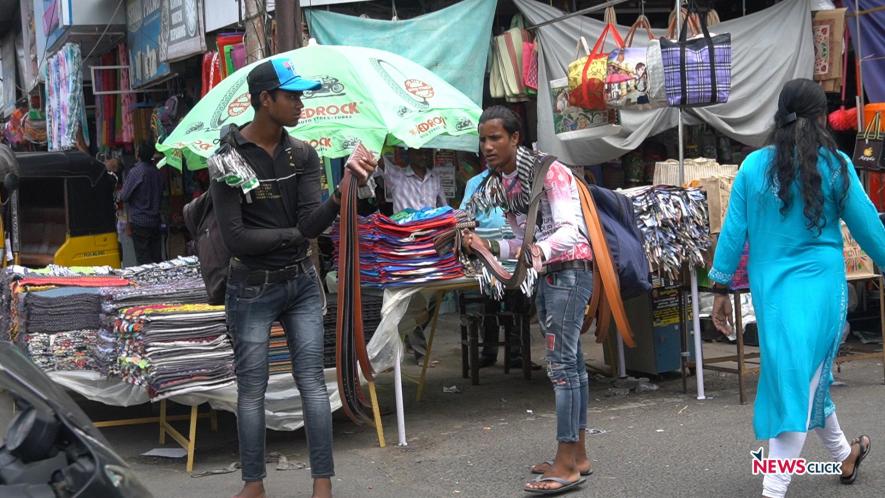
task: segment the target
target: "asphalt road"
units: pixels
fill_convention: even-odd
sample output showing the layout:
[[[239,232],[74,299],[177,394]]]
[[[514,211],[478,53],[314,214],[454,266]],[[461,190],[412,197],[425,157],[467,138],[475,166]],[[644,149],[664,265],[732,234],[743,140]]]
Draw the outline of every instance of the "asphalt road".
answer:
[[[408,448],[396,447],[395,416],[384,416],[388,448],[378,448],[373,428],[355,426],[339,414],[335,414],[335,495],[341,497],[495,497],[524,496],[522,485],[529,477],[527,466],[550,457],[556,445],[552,390],[541,370],[528,382],[517,371],[505,376],[500,366],[483,370],[479,387],[460,377],[460,358],[454,332],[437,337],[438,365],[430,371],[425,402],[414,402],[414,385],[406,386]],[[601,377],[591,381],[590,427],[601,433],[587,435],[594,472],[583,489],[567,496],[606,497],[721,497],[761,495],[761,477],[752,476],[750,451],[760,446],[752,434],[752,404],[739,405],[736,375],[707,372],[708,400],[698,401],[692,388],[684,395],[679,377],[658,381],[659,391],[611,397],[606,395],[611,382]],[[873,436],[873,453],[864,463],[861,476],[854,486],[840,485],[835,477],[803,476],[794,479],[789,496],[880,497],[885,491],[885,427],[881,421],[885,406],[882,362],[867,361],[845,364],[838,378],[848,385],[832,388],[841,424],[849,437],[862,433]],[[105,429],[107,436],[133,464],[137,472],[158,497],[229,497],[240,485],[239,473],[198,478],[188,477],[181,462],[155,461],[137,455],[156,446],[156,430],[150,427]],[[196,471],[224,468],[236,459],[235,417],[223,413],[220,431],[214,434],[202,423],[198,438]],[[266,487],[272,497],[310,496],[309,470],[275,471],[270,463]],[[268,451],[283,452],[291,461],[308,462],[303,433],[268,432]],[[825,461],[827,454],[815,436],[809,436],[804,457]],[[391,375],[380,376],[379,394],[385,407],[392,407]],[[458,394],[442,393],[442,387],[456,384],[464,391]],[[406,367],[406,374],[417,374],[417,367]]]
[[[438,365],[430,371],[425,402],[414,402],[414,385],[406,385],[408,447],[396,447],[395,416],[384,416],[388,447],[378,448],[373,428],[355,426],[339,413],[335,414],[335,463],[334,492],[337,497],[497,497],[524,496],[521,485],[529,478],[528,467],[553,455],[555,430],[552,391],[542,371],[526,382],[517,371],[505,376],[500,366],[483,370],[479,387],[460,377],[460,358],[454,332],[437,336]],[[678,376],[657,382],[659,391],[607,397],[608,379],[591,379],[590,427],[596,431],[587,437],[594,470],[583,489],[566,496],[597,497],[732,497],[761,495],[761,477],[752,476],[750,451],[760,446],[751,433],[752,405],[739,405],[735,375],[707,372],[707,392],[712,398],[698,402],[692,388],[684,395]],[[836,477],[796,476],[788,496],[875,497],[885,496],[885,404],[882,362],[867,361],[846,364],[838,377],[848,385],[832,388],[841,425],[850,438],[863,432],[872,436],[874,449],[854,487],[840,485]],[[185,472],[183,460],[162,460],[139,456],[158,445],[156,426],[110,428],[102,431],[157,497],[226,497],[237,491],[241,483],[238,472],[193,479]],[[220,430],[213,434],[205,421],[199,425],[195,472],[225,468],[237,459],[236,426],[233,414],[220,413]],[[268,463],[267,489],[271,497],[309,497],[311,485],[309,469],[277,471]],[[267,432],[268,450],[285,454],[291,462],[308,462],[303,432]],[[85,402],[87,411],[94,419],[148,413],[151,407],[121,411]],[[381,375],[378,393],[386,409],[393,409],[391,375]],[[809,435],[804,457],[824,461],[827,455],[817,438]],[[442,393],[442,387],[456,384],[464,391],[457,394]],[[404,373],[415,376],[418,368],[409,365]]]

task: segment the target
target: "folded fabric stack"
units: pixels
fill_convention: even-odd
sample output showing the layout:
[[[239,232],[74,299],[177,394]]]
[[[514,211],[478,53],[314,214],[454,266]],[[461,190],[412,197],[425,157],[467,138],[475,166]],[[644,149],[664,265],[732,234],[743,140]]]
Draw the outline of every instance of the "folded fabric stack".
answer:
[[[44,290],[57,286],[76,286],[78,281],[70,280],[82,278],[94,280],[101,277],[112,275],[112,269],[108,267],[93,267],[71,268],[54,265],[50,265],[41,269],[32,269],[16,265],[4,269],[0,275],[0,340],[17,340],[19,331],[24,331],[26,317],[24,300],[30,290]],[[114,277],[111,285],[128,285],[128,282]]]
[[[123,342],[119,358],[121,375],[126,381],[146,387],[151,399],[160,399],[189,392],[210,390],[232,384],[234,380],[233,350],[226,332],[224,307],[201,304],[183,305],[152,305],[129,308],[120,313],[115,328]]]
[[[182,281],[202,278],[198,258],[194,256],[180,257],[164,262],[124,268],[115,272],[119,275],[138,285],[162,284],[164,283],[175,284]]]
[[[287,373],[292,371],[291,358],[284,329],[278,322],[274,322],[271,330],[269,343],[268,356],[269,370],[270,374],[283,373]]]
[[[97,369],[95,352],[98,332],[97,330],[74,330],[76,331],[61,332],[50,335],[52,355],[55,363],[55,371],[95,370]]]
[[[455,213],[449,206],[437,209],[416,211],[406,210],[391,218],[380,214],[374,214],[366,218],[361,218],[359,223],[361,279],[364,286],[391,287],[457,278],[464,276],[464,268],[451,250],[439,255],[434,247],[434,238],[454,228],[457,223]],[[335,230],[331,236],[336,243],[336,263],[339,234]]]
[[[25,348],[28,355],[36,365],[45,371],[51,371],[55,369],[55,361],[52,350],[51,334],[35,333],[37,334],[27,334],[24,336]]]
[[[269,370],[270,374],[285,373],[290,373],[292,369],[291,356],[287,345],[285,332],[280,324],[275,322],[271,329],[268,356]],[[323,317],[324,337],[324,347],[323,358],[324,368],[336,368],[336,335],[337,303],[332,295],[327,301],[327,314]],[[363,311],[363,320],[366,339],[368,343],[381,320],[381,309],[383,302],[383,294],[378,289],[363,289],[362,297]]]
[[[135,287],[115,288],[102,288],[101,293],[102,300],[100,320],[101,328],[98,335],[96,351],[96,364],[99,371],[106,375],[115,375],[119,373],[119,365],[117,357],[121,349],[117,335],[114,331],[114,325],[120,311],[128,308],[158,304],[191,304],[206,303],[208,299],[204,283],[201,278],[189,276],[186,271],[182,280],[171,280],[164,283],[147,284]],[[153,279],[168,280],[162,277],[163,272],[179,273],[180,266],[170,265],[164,270],[152,269]]]
[[[672,282],[679,281],[682,269],[689,265],[697,267],[703,266],[705,254],[711,245],[706,197],[701,189],[660,185],[623,190],[621,192],[632,200],[637,225],[644,237],[644,244],[652,274]]]
[[[102,285],[126,287],[129,281],[116,277],[87,276],[80,274],[66,274],[50,269],[45,273],[20,273],[17,277],[6,279],[11,288],[10,299],[10,339],[19,341],[37,365],[46,370],[97,370],[96,353]]]
[[[25,301],[25,306],[27,310],[26,321],[26,329],[28,333],[48,333],[87,329],[96,330],[100,327],[99,318],[101,307],[100,288],[59,287],[45,290],[30,292]]]

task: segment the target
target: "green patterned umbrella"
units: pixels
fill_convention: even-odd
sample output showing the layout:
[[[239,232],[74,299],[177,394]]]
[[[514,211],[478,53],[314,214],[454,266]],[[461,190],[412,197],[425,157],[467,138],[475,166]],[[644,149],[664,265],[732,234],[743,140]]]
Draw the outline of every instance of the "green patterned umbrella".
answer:
[[[380,152],[384,145],[404,145],[411,148],[430,146],[444,147],[446,137],[477,136],[477,125],[481,110],[472,100],[424,67],[400,56],[384,51],[362,47],[313,45],[274,56],[291,60],[297,72],[304,77],[321,81],[323,88],[303,94],[304,107],[298,126],[287,130],[295,137],[310,143],[320,155],[328,158],[347,157],[356,143],[360,142],[371,151]],[[205,168],[207,159],[217,148],[220,130],[227,123],[243,124],[251,120],[253,115],[246,77],[257,62],[239,70],[225,79],[200,100],[169,136],[156,146],[166,156],[161,162],[181,169],[183,156],[190,170]],[[476,151],[478,142],[473,141],[472,150]]]

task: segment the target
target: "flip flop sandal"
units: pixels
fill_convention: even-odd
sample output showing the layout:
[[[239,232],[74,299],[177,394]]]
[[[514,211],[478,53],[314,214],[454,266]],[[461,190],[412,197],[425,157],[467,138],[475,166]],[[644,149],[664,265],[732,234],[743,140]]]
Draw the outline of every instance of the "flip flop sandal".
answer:
[[[540,475],[545,473],[540,471],[535,470],[531,470],[536,466],[546,464],[552,467],[554,463],[553,460],[548,460],[539,464],[533,465],[530,469],[530,473],[534,474],[538,474]],[[592,469],[580,472],[580,476],[589,476],[593,474],[593,470]]]
[[[541,495],[556,495],[575,489],[585,483],[586,479],[582,477],[574,481],[570,481],[566,479],[557,477],[542,477],[540,476],[532,482],[555,482],[561,484],[561,487],[554,489],[535,489],[525,486],[523,490],[527,493]]]
[[[860,447],[860,452],[855,463],[853,471],[849,476],[840,476],[840,482],[846,485],[850,485],[854,483],[858,475],[859,467],[870,451],[872,442],[871,438],[867,435],[862,435],[857,438],[857,443]],[[862,443],[865,437],[869,442],[865,449]]]

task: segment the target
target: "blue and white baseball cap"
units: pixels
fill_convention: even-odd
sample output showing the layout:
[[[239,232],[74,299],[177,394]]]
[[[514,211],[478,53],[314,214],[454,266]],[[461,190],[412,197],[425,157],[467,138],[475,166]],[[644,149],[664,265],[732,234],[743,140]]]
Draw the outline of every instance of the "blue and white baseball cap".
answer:
[[[305,79],[296,72],[292,61],[285,58],[277,58],[263,62],[249,72],[247,79],[250,94],[255,95],[261,92],[279,89],[292,92],[301,92],[319,89],[323,85],[318,81]]]

